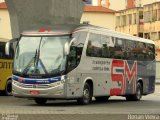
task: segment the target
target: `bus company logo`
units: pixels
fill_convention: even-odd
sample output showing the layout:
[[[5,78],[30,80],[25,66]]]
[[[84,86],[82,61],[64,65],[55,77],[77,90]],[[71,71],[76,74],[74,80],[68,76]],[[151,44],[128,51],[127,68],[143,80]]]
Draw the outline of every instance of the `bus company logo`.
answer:
[[[132,92],[135,93],[136,93],[136,87],[137,71],[137,62],[135,61],[131,64],[129,65],[127,61],[119,60],[113,60],[112,62],[111,73],[111,77],[113,82],[117,82],[119,86],[120,85],[122,86],[119,88],[111,88],[110,93],[111,96],[116,95],[121,95],[125,94],[126,90],[127,83],[131,85],[132,87]]]

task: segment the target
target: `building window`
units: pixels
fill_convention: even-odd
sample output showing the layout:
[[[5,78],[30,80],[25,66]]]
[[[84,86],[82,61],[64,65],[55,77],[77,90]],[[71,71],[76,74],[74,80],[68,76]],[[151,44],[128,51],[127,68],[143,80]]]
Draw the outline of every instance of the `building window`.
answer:
[[[117,16],[116,19],[116,26],[119,27],[120,25],[120,16]]]
[[[142,38],[143,38],[143,33],[138,33],[138,36]]]
[[[144,38],[146,39],[150,39],[150,37],[149,33],[144,33]]]
[[[132,23],[132,14],[129,14],[128,17],[128,22],[130,26]]]
[[[142,4],[140,2],[139,7],[142,7]]]
[[[160,40],[160,30],[158,33],[158,40]]]
[[[157,21],[157,10],[153,10],[152,13],[152,21]]]
[[[126,25],[126,15],[123,15],[122,18],[122,22],[121,20],[122,26],[124,26]]]
[[[156,32],[152,32],[151,35],[151,40],[156,40],[157,38],[157,33]]]
[[[140,11],[139,14],[139,24],[142,24],[143,26],[144,22],[143,15],[143,11]]]
[[[136,13],[134,13],[133,16],[134,17],[133,20],[134,18],[133,23],[134,24],[138,23],[136,22],[137,20]]]
[[[158,20],[160,20],[160,9],[158,9]]]
[[[151,22],[151,12],[150,11],[146,11],[145,13],[144,11],[144,22]]]

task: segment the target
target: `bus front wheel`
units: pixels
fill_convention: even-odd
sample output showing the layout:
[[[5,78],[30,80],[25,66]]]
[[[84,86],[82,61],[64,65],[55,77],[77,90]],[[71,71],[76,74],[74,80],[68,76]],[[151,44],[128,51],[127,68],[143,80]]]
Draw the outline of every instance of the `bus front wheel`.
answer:
[[[87,83],[85,83],[83,91],[83,96],[81,98],[77,99],[78,104],[82,105],[86,105],[90,103],[92,100],[92,94],[90,85]]]
[[[47,101],[47,99],[45,98],[35,98],[34,101],[35,99],[35,103],[37,103],[39,105],[45,105]]]
[[[10,79],[6,82],[5,95],[10,96],[12,95],[12,81]]]

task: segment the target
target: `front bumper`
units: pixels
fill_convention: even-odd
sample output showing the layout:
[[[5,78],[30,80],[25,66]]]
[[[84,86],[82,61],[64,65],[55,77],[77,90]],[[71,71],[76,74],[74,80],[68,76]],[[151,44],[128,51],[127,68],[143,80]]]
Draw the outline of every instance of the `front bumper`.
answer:
[[[12,92],[13,96],[17,97],[28,98],[58,98],[56,99],[60,98],[64,98],[66,97],[65,92],[65,81],[63,80],[64,81],[60,81],[50,84],[24,84],[13,80],[12,83]]]

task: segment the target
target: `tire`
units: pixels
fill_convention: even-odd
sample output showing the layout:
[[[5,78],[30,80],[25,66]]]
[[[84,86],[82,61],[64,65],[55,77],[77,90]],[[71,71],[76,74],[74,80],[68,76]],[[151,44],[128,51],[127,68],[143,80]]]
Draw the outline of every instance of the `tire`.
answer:
[[[5,94],[7,96],[11,96],[12,94],[12,80],[8,80],[6,83]]]
[[[127,95],[126,98],[127,101],[140,101],[140,100],[142,97],[143,90],[142,86],[140,82],[138,82],[137,85],[136,90],[136,94],[132,95]]]
[[[108,100],[110,96],[104,96],[100,97],[95,97],[96,101],[99,102],[104,102],[108,101]]]
[[[87,83],[85,83],[83,91],[83,96],[81,98],[77,99],[78,104],[82,105],[86,105],[90,103],[92,100],[92,91],[90,85]]]
[[[47,99],[45,98],[35,98],[34,101],[35,99],[35,103],[37,103],[39,105],[45,105],[47,101]]]

